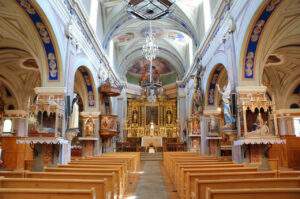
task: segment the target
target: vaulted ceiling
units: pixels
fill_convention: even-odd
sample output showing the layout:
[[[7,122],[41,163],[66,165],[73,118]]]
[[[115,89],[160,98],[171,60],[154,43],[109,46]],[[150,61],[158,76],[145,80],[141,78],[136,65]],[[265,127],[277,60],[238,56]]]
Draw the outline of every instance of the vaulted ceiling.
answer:
[[[159,58],[169,62],[173,72],[177,74],[177,79],[182,78],[192,63],[194,52],[202,41],[205,34],[206,28],[205,23],[211,20],[213,15],[220,0],[177,0],[172,7],[172,12],[168,15],[159,20],[155,20],[151,22],[159,49]],[[149,29],[149,21],[141,20],[128,14],[126,1],[122,0],[100,0],[102,17],[102,24],[103,32],[102,45],[110,56],[116,71],[117,71],[122,79],[126,82],[126,74],[138,61],[143,59],[142,53],[141,49],[145,41],[145,34]],[[209,15],[208,19],[204,18]]]

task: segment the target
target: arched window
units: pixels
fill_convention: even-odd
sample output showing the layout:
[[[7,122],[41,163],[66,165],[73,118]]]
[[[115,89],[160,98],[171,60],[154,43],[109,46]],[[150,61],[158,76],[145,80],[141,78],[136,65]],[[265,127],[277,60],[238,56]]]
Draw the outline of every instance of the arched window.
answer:
[[[12,120],[10,119],[5,119],[3,127],[3,132],[6,133],[11,133],[12,131]]]
[[[294,125],[295,135],[298,137],[300,137],[300,118],[294,118]]]

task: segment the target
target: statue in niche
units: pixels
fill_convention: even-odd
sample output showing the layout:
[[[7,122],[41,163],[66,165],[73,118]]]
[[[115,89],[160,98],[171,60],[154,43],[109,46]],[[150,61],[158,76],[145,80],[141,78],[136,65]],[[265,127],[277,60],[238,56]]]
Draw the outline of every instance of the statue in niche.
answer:
[[[133,113],[132,119],[133,123],[138,123],[138,114],[137,110],[134,110]]]
[[[261,114],[260,112],[257,116],[256,122],[253,125],[253,126],[255,130],[250,132],[250,136],[269,136],[270,134],[269,127],[268,129],[267,122],[264,121],[261,115]]]
[[[227,86],[224,86],[223,88],[223,92],[220,88],[218,84],[216,85],[219,92],[222,96],[223,104],[224,117],[225,123],[225,128],[232,127],[232,126],[235,122],[235,118],[232,115],[230,107],[230,98],[231,86],[229,80]]]
[[[69,128],[71,129],[75,129],[79,128],[79,112],[78,99],[78,95],[76,94],[75,93],[74,98],[72,102],[72,111],[69,121]]]
[[[167,114],[167,124],[171,124],[172,122],[172,115],[170,110],[168,110],[166,116]]]
[[[86,121],[85,128],[85,136],[88,137],[93,136],[94,132],[94,124],[92,120],[93,119],[89,119]]]
[[[193,109],[192,110],[193,114],[201,114],[199,113],[203,112],[204,106],[204,95],[201,87],[202,83],[202,79],[205,71],[206,70],[201,67],[198,71],[194,79],[195,83],[195,88],[193,96],[193,102],[192,100],[193,105]]]

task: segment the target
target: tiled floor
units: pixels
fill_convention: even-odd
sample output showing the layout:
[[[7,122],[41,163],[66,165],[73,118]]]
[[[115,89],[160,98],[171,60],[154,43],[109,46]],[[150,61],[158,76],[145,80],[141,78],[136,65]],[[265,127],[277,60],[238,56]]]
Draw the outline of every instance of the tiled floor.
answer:
[[[141,172],[131,175],[127,193],[129,194],[124,198],[131,199],[178,199],[177,194],[174,190],[172,184],[169,179],[166,175],[163,167],[161,161],[143,161],[141,167]]]

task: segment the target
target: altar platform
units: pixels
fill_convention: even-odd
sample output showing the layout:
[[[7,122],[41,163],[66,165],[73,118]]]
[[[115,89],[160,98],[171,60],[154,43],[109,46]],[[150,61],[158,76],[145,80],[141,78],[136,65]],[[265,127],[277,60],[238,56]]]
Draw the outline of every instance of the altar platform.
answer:
[[[141,146],[144,147],[149,147],[151,145],[155,147],[162,147],[163,145],[163,140],[161,136],[143,136],[141,142]]]

